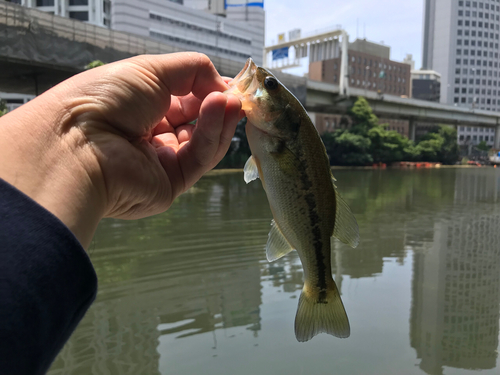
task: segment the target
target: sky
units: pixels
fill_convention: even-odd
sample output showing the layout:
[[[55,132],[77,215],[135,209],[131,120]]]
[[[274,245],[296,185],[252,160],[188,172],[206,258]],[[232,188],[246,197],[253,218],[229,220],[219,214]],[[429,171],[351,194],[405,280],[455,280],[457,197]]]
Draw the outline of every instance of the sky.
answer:
[[[379,43],[382,41],[386,45],[391,47],[391,60],[402,61],[407,53],[412,54],[416,69],[421,68],[422,33],[424,0],[310,0],[306,1],[302,0],[264,0],[264,8],[266,12],[266,45],[271,45],[277,43],[277,34],[285,32],[288,39],[288,31],[299,27],[304,34],[331,27],[333,29],[338,24],[349,33],[349,41],[353,41],[358,37]],[[295,69],[287,72],[301,74],[301,69]]]

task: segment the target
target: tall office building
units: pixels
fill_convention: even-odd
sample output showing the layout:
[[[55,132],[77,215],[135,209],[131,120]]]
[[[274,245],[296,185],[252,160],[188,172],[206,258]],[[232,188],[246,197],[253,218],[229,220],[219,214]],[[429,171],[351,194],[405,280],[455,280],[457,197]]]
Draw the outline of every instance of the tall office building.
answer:
[[[459,1],[455,0],[425,0],[423,39],[423,55],[422,68],[436,71],[441,74],[441,102],[451,105],[495,111],[500,111],[500,69],[498,61],[499,53],[500,0]]]

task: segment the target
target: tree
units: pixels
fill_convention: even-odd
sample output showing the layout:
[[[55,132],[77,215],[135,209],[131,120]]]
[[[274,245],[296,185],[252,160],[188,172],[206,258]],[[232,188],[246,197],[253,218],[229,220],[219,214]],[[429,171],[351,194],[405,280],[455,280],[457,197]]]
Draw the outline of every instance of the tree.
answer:
[[[440,125],[433,129],[421,138],[420,142],[416,146],[417,150],[420,155],[420,159],[424,161],[435,162],[441,162],[445,164],[453,164],[458,160],[459,154],[456,129],[448,126]]]
[[[0,117],[6,114],[8,110],[6,104],[4,100],[0,99]]]
[[[99,60],[94,60],[85,66],[85,70],[87,70],[104,65],[107,64]]]
[[[336,132],[323,134],[322,139],[328,154],[330,160],[330,164],[335,165],[357,165],[359,166],[373,163],[373,159],[369,152],[371,142],[369,138],[358,134],[354,134],[347,130],[337,130]]]
[[[490,146],[487,145],[486,141],[482,141],[475,147],[478,149],[484,151],[488,151],[490,150]]]
[[[423,137],[417,145],[412,141],[395,131],[386,130],[386,125],[380,125],[378,120],[365,98],[359,97],[349,112],[351,126],[346,130],[342,129],[332,133],[323,134],[322,138],[332,165],[365,165],[373,163],[391,163],[399,161],[407,161],[418,160],[451,164],[455,163],[458,157],[457,135],[455,128],[444,126],[438,126]]]

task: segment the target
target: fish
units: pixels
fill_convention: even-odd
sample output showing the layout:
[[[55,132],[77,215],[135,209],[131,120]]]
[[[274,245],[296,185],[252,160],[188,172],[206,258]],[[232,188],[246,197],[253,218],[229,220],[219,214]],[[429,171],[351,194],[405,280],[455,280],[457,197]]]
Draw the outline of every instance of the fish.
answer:
[[[244,167],[244,181],[248,183],[259,178],[266,193],[273,218],[265,249],[268,261],[275,261],[293,250],[297,251],[304,270],[304,284],[299,300],[295,320],[295,337],[300,342],[305,342],[322,332],[342,338],[350,337],[350,324],[339,291],[332,276],[331,265],[331,238],[335,237],[354,248],[359,244],[359,231],[357,222],[348,205],[338,192],[324,145],[313,123],[299,100],[268,70],[257,66],[250,57],[241,71],[229,83],[229,88],[226,92],[238,97],[247,118],[246,129],[251,155]]]

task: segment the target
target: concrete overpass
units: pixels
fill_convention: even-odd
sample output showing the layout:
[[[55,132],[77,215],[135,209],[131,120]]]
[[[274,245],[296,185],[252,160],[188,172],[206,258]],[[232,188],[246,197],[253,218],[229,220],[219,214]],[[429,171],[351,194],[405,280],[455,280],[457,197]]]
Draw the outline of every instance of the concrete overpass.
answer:
[[[307,91],[305,103],[305,107],[309,112],[339,114],[345,114],[354,103],[358,96],[362,96],[367,99],[375,114],[380,117],[408,120],[410,125],[410,139],[415,139],[415,122],[429,122],[453,125],[492,127],[496,129],[495,148],[500,148],[500,113],[496,112],[451,106],[444,104],[382,94],[372,91],[355,88],[349,88],[349,95],[340,95],[339,85],[307,80]]]

